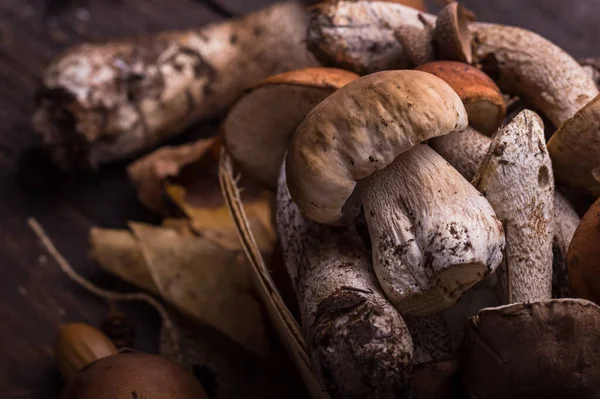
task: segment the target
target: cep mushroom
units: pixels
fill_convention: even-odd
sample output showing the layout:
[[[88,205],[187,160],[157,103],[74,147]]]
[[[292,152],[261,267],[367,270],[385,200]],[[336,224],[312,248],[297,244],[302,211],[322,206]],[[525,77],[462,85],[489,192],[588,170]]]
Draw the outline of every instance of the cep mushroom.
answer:
[[[600,390],[600,352],[597,348],[600,331],[600,307],[584,299],[557,299],[527,304],[521,303],[483,310],[469,322],[461,359],[461,373],[464,384],[471,397],[480,399],[579,398],[598,398]]]
[[[296,291],[301,311],[301,323],[312,366],[323,385],[333,398],[407,398],[410,394],[410,383],[413,354],[413,344],[408,330],[400,314],[387,300],[381,291],[356,231],[353,227],[334,227],[318,224],[306,218],[291,199],[287,185],[284,165],[280,175],[277,193],[277,223],[286,267]]]
[[[433,74],[446,82],[457,92],[465,107],[470,125],[477,130],[491,136],[500,126],[506,113],[506,105],[502,93],[493,80],[480,70],[467,64],[453,61],[436,61],[419,66],[415,69]]]
[[[456,93],[441,79],[422,71],[388,71],[374,74],[355,80],[334,93],[312,110],[298,127],[292,139],[286,162],[289,191],[296,204],[310,218],[321,223],[340,225],[354,220],[362,200],[372,243],[374,269],[386,295],[402,313],[415,316],[432,315],[451,306],[470,287],[494,271],[501,259],[504,242],[503,230],[490,205],[459,173],[430,148],[419,142],[465,128],[467,123],[464,107]]]
[[[595,302],[600,303],[600,221],[600,198],[588,209],[576,230],[568,250],[568,265],[569,283],[572,294],[576,297],[584,298]]]
[[[358,77],[355,73],[333,68],[308,68],[289,72],[267,78],[248,89],[232,106],[223,124],[222,135],[226,147],[241,169],[258,182],[274,191],[277,185],[277,179],[282,162],[285,155],[290,137],[304,116],[316,105],[336,90]]]

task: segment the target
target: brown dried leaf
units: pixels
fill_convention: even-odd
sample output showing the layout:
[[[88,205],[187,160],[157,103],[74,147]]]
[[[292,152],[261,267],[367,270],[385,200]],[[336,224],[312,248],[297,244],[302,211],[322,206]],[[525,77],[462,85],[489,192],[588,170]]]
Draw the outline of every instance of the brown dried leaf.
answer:
[[[195,319],[211,325],[251,351],[263,355],[268,354],[268,343],[265,335],[264,324],[259,305],[252,293],[253,287],[247,262],[242,252],[226,250],[207,239],[186,233],[180,229],[153,226],[133,222],[129,224],[133,234],[127,231],[94,228],[90,237],[93,257],[107,270],[141,287],[158,293],[182,312]],[[148,283],[148,276],[154,285],[152,290]]]
[[[160,214],[164,215],[168,215],[168,205],[165,201],[163,186],[163,182],[170,177],[177,176],[182,168],[197,160],[202,158],[213,146],[217,145],[214,138],[202,139],[195,142],[179,146],[165,146],[138,160],[131,164],[127,169],[128,176],[137,189],[139,200],[150,209]]]

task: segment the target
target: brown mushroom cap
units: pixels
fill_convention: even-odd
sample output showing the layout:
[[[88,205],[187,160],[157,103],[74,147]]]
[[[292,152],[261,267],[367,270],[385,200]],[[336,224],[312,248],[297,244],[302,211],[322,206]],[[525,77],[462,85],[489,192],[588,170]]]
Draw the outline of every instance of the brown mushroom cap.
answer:
[[[442,9],[439,13],[434,32],[434,38],[440,58],[447,60],[453,60],[468,63],[472,63],[472,35],[469,30],[468,23],[468,15],[464,7],[459,2],[451,2]]]
[[[226,147],[243,171],[266,187],[275,190],[279,170],[285,154],[290,136],[307,113],[319,103],[336,90],[359,76],[345,70],[330,68],[307,68],[276,75],[262,81],[247,90],[231,108],[223,124],[222,133]]]
[[[82,370],[67,386],[62,394],[61,399],[99,399],[116,398],[163,399],[206,399],[207,395],[201,385],[192,374],[188,373],[184,368],[160,356],[138,353],[125,353],[104,358],[97,361]]]
[[[593,303],[582,299],[560,299],[528,304],[522,303],[485,309],[469,320],[463,351],[461,369],[464,383],[471,396],[479,399],[580,398],[598,398],[600,394],[600,352],[597,347],[600,336],[600,307]]]
[[[583,217],[575,232],[570,244],[567,257],[569,284],[571,292],[574,296],[584,298],[596,302],[600,302],[600,199],[598,199],[590,208]]]
[[[453,89],[442,80],[431,74],[413,70],[399,70],[375,73],[355,80],[334,93],[314,108],[304,119],[292,137],[286,163],[289,190],[295,202],[306,215],[317,222],[336,225],[347,223],[356,216],[356,205],[360,196],[353,194],[358,181],[387,166],[400,154],[428,139],[463,129],[467,126],[467,115],[461,100]]]
[[[453,61],[437,61],[419,66],[415,69],[430,73],[440,78],[450,85],[457,93],[463,102],[468,115],[470,125],[477,130],[488,135],[492,134],[499,128],[506,113],[506,105],[502,93],[493,80],[480,70],[467,64]]]

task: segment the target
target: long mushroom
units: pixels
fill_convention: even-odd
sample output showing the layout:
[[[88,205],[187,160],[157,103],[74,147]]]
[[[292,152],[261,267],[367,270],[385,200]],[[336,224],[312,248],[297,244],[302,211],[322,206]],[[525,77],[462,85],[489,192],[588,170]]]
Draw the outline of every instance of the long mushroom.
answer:
[[[307,68],[283,73],[263,80],[245,91],[231,107],[222,126],[222,135],[226,147],[241,169],[261,184],[273,190],[276,188],[278,174],[285,155],[290,137],[304,116],[315,106],[336,90],[359,76],[345,70],[330,68]]]
[[[306,218],[291,199],[286,183],[285,167],[282,167],[277,193],[277,224],[286,266],[296,290],[300,306],[303,331],[313,368],[329,393],[335,398],[408,398],[410,394],[410,383],[413,353],[413,344],[408,330],[400,314],[387,300],[381,291],[367,256],[353,227],[332,227],[316,223]]]
[[[465,128],[467,122],[464,107],[456,93],[442,80],[424,71],[382,71],[353,81],[331,95],[308,114],[293,135],[287,158],[288,187],[296,204],[310,218],[321,223],[340,225],[353,220],[362,201],[371,239],[375,272],[386,295],[399,310],[407,315],[422,316],[432,315],[453,305],[467,289],[493,272],[499,263],[504,245],[503,230],[490,205],[462,176],[435,152],[419,142]]]
[[[172,137],[200,118],[213,117],[221,113],[242,90],[256,81],[288,70],[319,65],[306,48],[304,38],[308,22],[308,16],[303,5],[287,1],[241,18],[189,31],[163,33],[120,41],[94,44],[90,43],[71,48],[53,60],[43,73],[41,87],[38,93],[36,111],[33,119],[34,129],[41,138],[53,161],[63,170],[68,171],[95,168],[102,164],[128,158]]]
[[[485,158],[480,166],[473,183],[488,200],[503,223],[506,236],[506,245],[503,263],[499,270],[505,303],[542,301],[551,298],[552,264],[552,244],[554,229],[554,182],[550,158],[545,144],[543,123],[537,114],[532,111],[524,110],[496,134]]]

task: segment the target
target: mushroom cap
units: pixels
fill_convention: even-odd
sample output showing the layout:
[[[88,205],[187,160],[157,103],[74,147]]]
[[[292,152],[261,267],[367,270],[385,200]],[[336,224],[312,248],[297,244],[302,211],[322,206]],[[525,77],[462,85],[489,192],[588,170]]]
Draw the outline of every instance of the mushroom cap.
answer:
[[[267,78],[245,91],[232,106],[222,126],[222,136],[229,152],[244,172],[261,184],[273,191],[276,187],[278,174],[285,154],[290,136],[307,113],[319,103],[336,90],[359,76],[344,70],[332,68],[307,68],[284,73]]]
[[[353,195],[358,181],[367,177],[377,170],[384,168],[403,152],[426,140],[466,128],[467,118],[465,108],[455,91],[445,82],[432,74],[411,70],[378,72],[355,80],[334,93],[314,108],[302,122],[292,137],[286,161],[288,185],[293,200],[308,217],[320,223],[340,225],[351,221],[357,215],[358,191]]]
[[[459,2],[451,2],[444,7],[439,13],[434,32],[434,40],[437,45],[440,59],[454,60],[471,64],[473,58],[472,47],[472,35],[469,30],[468,23],[469,18],[465,9]]]
[[[496,131],[500,126],[506,113],[506,103],[500,90],[493,80],[480,70],[467,64],[453,61],[437,61],[419,66],[415,69],[430,73],[440,78],[450,85],[457,93],[463,102],[468,115],[469,123],[472,127],[481,132],[490,135]]]
[[[207,396],[203,388],[196,378],[179,365],[159,356],[140,353],[125,353],[100,359],[86,367],[74,378],[70,382],[62,393],[61,399],[95,399],[118,398],[161,399],[206,399]]]
[[[413,368],[412,389],[412,399],[452,399],[467,398],[459,378],[457,361],[451,360],[441,360],[417,365]]]
[[[552,161],[554,172],[557,182],[594,197],[600,197],[600,142],[598,138],[600,134],[600,127],[597,122],[600,118],[600,94],[593,99],[562,124],[550,139],[547,145]]]
[[[600,200],[599,198],[589,209],[585,214],[582,219],[574,234],[568,249],[567,259],[568,271],[568,279],[571,292],[574,296],[584,298],[599,303],[600,301]]]
[[[597,347],[600,334],[600,307],[584,299],[560,299],[527,304],[521,303],[481,310],[478,315],[469,320],[461,365],[463,381],[471,396],[481,399],[570,398],[600,398],[600,352]]]

